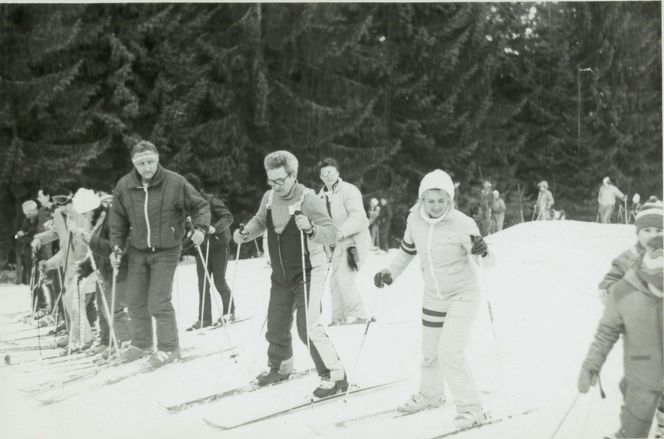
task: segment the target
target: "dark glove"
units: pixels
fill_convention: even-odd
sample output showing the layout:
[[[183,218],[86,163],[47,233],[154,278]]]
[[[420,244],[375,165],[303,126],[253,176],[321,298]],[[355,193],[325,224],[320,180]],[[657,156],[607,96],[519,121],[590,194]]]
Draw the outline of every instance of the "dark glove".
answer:
[[[93,271],[91,262],[89,258],[88,258],[83,261],[80,262],[77,268],[77,277],[79,281],[89,276]]]
[[[476,255],[480,255],[484,257],[488,255],[488,246],[481,236],[471,235],[471,241],[472,245],[471,250],[471,254]]]
[[[580,393],[586,393],[589,391],[590,387],[595,385],[598,379],[598,375],[594,372],[586,369],[582,369],[579,376],[577,386]]]
[[[388,286],[393,283],[392,275],[390,271],[385,269],[375,274],[374,279],[374,283],[377,288],[382,288],[387,285]]]
[[[352,272],[353,271],[358,271],[358,266],[359,258],[358,254],[357,249],[355,246],[351,246],[346,249],[347,255],[347,259],[348,265]]]

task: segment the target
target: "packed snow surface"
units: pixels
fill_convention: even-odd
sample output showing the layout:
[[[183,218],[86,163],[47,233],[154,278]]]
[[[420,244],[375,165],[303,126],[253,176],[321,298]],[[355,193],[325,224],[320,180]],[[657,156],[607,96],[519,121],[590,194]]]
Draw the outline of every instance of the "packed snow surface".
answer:
[[[342,423],[346,420],[398,406],[418,387],[422,283],[417,259],[392,286],[379,291],[373,285],[373,273],[386,266],[397,250],[388,253],[372,253],[357,278],[367,311],[377,319],[369,328],[361,352],[364,324],[328,328],[351,381],[363,387],[400,379],[395,385],[328,403],[223,432],[204,423],[204,417],[226,425],[234,425],[305,400],[318,383],[315,376],[171,413],[164,406],[244,385],[266,368],[266,344],[263,325],[268,302],[270,268],[263,258],[229,262],[227,278],[234,291],[238,318],[251,318],[222,329],[201,333],[183,331],[195,320],[198,303],[195,266],[190,260],[178,266],[172,292],[184,351],[207,352],[237,346],[239,355],[234,359],[223,353],[174,364],[111,384],[100,385],[117,371],[101,371],[97,377],[39,392],[33,390],[41,383],[64,381],[66,366],[33,362],[0,366],[0,415],[3,437],[40,439],[57,438],[256,438],[430,438],[449,430],[454,413],[453,405],[401,418],[378,417]],[[488,411],[496,417],[534,409],[527,414],[458,434],[458,438],[550,438],[569,410],[556,438],[596,438],[616,430],[621,400],[618,385],[622,373],[620,341],[613,350],[601,375],[607,398],[602,400],[597,389],[577,398],[576,380],[580,364],[589,346],[602,310],[596,287],[614,257],[637,241],[634,227],[565,221],[523,223],[486,238],[497,258],[494,266],[481,269],[485,294],[468,353]],[[36,340],[6,342],[36,330],[20,331],[28,327],[23,318],[30,309],[28,287],[4,284],[0,289],[0,351]],[[294,333],[295,366],[299,370],[313,367],[305,348]],[[38,351],[11,353],[14,364],[40,357]],[[329,295],[324,300],[324,319],[329,320]],[[61,397],[59,403],[41,404],[48,397]],[[42,344],[54,341],[41,337]]]

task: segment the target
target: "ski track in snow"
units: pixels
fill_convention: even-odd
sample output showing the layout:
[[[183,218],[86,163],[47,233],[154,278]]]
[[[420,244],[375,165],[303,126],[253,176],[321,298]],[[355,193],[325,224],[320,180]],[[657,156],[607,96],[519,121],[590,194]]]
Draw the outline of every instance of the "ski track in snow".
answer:
[[[261,329],[267,308],[270,270],[264,259],[240,260],[234,291],[239,317],[255,317],[230,327],[227,338],[223,328],[202,334],[183,332],[195,319],[198,304],[194,263],[182,263],[177,270],[172,289],[183,349],[227,349],[229,340],[238,346],[239,355],[235,360],[226,355],[212,355],[138,375],[107,386],[95,386],[104,376],[63,387],[70,397],[50,405],[41,405],[32,394],[19,391],[50,380],[63,380],[65,372],[51,365],[0,365],[0,417],[5,437],[38,439],[59,438],[219,438],[263,438],[428,438],[444,433],[454,414],[453,405],[399,418],[382,417],[339,425],[341,421],[396,407],[416,390],[419,377],[421,288],[418,259],[414,261],[393,286],[378,292],[372,284],[373,273],[387,265],[395,250],[388,255],[372,253],[357,278],[368,311],[375,302],[376,322],[370,327],[355,376],[348,376],[351,382],[366,386],[406,378],[403,383],[343,399],[221,433],[205,424],[202,418],[227,419],[232,426],[288,404],[302,402],[318,383],[315,374],[292,382],[168,414],[164,406],[246,384],[265,368],[267,344]],[[613,258],[636,241],[634,226],[555,221],[523,223],[486,238],[496,256],[496,265],[483,269],[484,299],[473,333],[469,357],[488,410],[496,416],[536,409],[528,414],[457,434],[458,438],[549,438],[575,397],[577,372],[591,341],[602,310],[595,286],[608,269]],[[556,438],[596,438],[616,430],[621,399],[618,386],[622,373],[620,341],[611,353],[601,376],[608,397],[602,401],[596,388],[579,398]],[[0,339],[11,340],[37,331],[15,332],[28,327],[15,312],[29,312],[29,298],[26,286],[6,285],[0,286]],[[327,329],[350,375],[356,358],[364,328],[361,324]],[[313,367],[305,348],[293,333],[296,369]],[[10,353],[15,362],[38,358],[38,351]],[[486,300],[491,300],[497,343],[493,336]],[[324,299],[324,319],[329,322],[329,294]],[[230,261],[227,274],[229,284],[232,280],[236,262]],[[10,348],[12,344],[0,343],[0,350]],[[218,317],[218,308],[213,306],[213,318]]]

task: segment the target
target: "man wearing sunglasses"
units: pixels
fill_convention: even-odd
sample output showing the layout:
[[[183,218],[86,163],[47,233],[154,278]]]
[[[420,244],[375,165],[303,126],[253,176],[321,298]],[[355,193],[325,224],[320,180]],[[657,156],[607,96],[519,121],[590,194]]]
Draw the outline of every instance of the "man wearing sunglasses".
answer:
[[[291,332],[294,309],[296,313],[296,325],[300,339],[307,345],[321,381],[312,394],[319,398],[347,390],[348,385],[344,369],[334,347],[321,322],[321,300],[324,289],[327,260],[323,246],[336,243],[337,231],[328,214],[323,203],[312,190],[297,182],[298,159],[289,151],[277,151],[266,155],[264,162],[268,185],[272,188],[264,194],[256,214],[244,227],[235,231],[234,240],[239,244],[251,241],[267,230],[272,271],[270,296],[267,319],[268,361],[269,370],[257,376],[258,385],[264,386],[288,379],[293,369],[293,354]]]
[[[185,232],[185,219],[190,215],[194,229],[191,239],[195,246],[202,243],[210,225],[210,210],[208,202],[200,194],[184,177],[160,166],[158,149],[149,141],[140,141],[132,148],[131,155],[134,170],[120,179],[115,187],[110,212],[110,240],[113,251],[111,262],[114,267],[118,267],[124,251],[128,256],[128,272],[126,297],[130,318],[131,346],[121,352],[121,362],[135,361],[150,354],[149,364],[153,367],[158,367],[179,358],[179,342],[174,308],[171,302],[172,281],[181,251],[181,245]],[[157,351],[152,354],[153,342],[152,316],[156,320]]]
[[[361,295],[355,283],[355,275],[363,263],[370,248],[371,238],[368,227],[369,223],[360,191],[356,186],[341,179],[337,162],[332,158],[326,158],[318,164],[321,179],[325,186],[320,190],[319,196],[326,204],[327,210],[339,232],[336,243],[330,247],[331,253],[330,293],[332,309],[331,325],[363,323],[367,320]]]

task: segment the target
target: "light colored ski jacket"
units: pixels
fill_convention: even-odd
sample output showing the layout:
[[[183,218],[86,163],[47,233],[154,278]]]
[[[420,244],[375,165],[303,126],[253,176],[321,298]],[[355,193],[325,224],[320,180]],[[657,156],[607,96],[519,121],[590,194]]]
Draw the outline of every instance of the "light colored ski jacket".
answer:
[[[350,246],[356,246],[360,257],[366,256],[369,249],[371,239],[368,227],[369,223],[364,207],[361,193],[356,186],[339,178],[330,191],[323,187],[320,191],[318,195],[325,204],[328,212],[334,224],[339,231],[338,242],[335,246],[341,249],[345,249]]]
[[[630,382],[645,390],[664,392],[664,347],[662,341],[664,336],[663,315],[663,299],[651,291],[646,283],[641,280],[634,271],[630,269],[624,277],[609,288],[609,297],[593,341],[582,367],[598,374],[613,346],[619,338],[623,335],[623,357],[625,378]]]
[[[614,205],[616,198],[623,200],[625,196],[617,187],[611,184],[602,184],[599,190],[598,197],[598,204],[602,206],[610,206]]]
[[[399,251],[388,267],[394,279],[398,278],[415,256],[419,255],[425,289],[423,299],[423,308],[431,310],[441,310],[443,302],[459,293],[480,293],[478,274],[469,258],[471,257],[471,235],[480,236],[479,228],[473,219],[453,208],[446,214],[436,219],[429,218],[424,212],[420,202],[412,208],[407,220],[406,230]],[[491,257],[482,259],[492,262]]]

